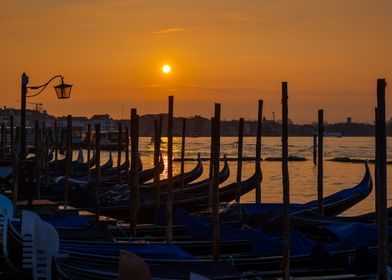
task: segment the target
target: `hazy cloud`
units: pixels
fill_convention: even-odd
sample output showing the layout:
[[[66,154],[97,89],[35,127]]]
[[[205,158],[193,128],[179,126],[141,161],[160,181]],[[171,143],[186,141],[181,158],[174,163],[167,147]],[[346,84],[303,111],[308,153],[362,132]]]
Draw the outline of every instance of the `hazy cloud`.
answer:
[[[166,28],[168,29],[164,29],[157,31],[153,32],[153,33],[158,34],[163,34],[182,31],[186,30],[183,28]]]
[[[149,85],[142,86],[148,88],[158,88],[164,92],[183,92],[190,91],[194,92],[196,91],[202,93],[204,92],[209,93],[213,92],[218,93],[222,93],[232,95],[244,94],[253,93],[263,93],[270,92],[265,90],[257,88],[235,87],[212,87],[193,85],[178,85],[158,84],[153,84]]]

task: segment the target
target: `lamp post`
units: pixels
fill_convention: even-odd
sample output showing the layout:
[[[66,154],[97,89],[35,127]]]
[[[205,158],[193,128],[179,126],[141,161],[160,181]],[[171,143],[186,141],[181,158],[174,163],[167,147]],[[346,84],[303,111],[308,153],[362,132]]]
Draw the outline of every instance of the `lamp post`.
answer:
[[[54,87],[58,99],[65,99],[69,98],[71,93],[72,85],[64,83],[64,77],[61,75],[57,75],[48,80],[49,81],[39,86],[27,86],[29,82],[28,76],[23,72],[21,80],[22,83],[21,88],[21,123],[20,128],[21,126],[20,137],[20,159],[21,161],[25,160],[26,156],[26,99],[29,97],[33,97],[37,96],[44,91],[51,81],[55,79],[60,78],[62,83]],[[27,96],[28,89],[35,90],[40,90],[37,92]]]
[[[61,79],[61,84],[54,86],[56,94],[59,99],[64,99],[69,98],[71,93],[72,85],[65,84],[63,80],[63,76],[57,75],[48,80],[46,83],[39,86],[28,86],[29,79],[27,75],[23,72],[21,79],[21,109],[20,142],[20,152],[19,157],[20,161],[17,164],[19,188],[17,189],[24,190],[26,173],[24,169],[20,168],[23,167],[25,163],[24,162],[26,158],[26,99],[29,97],[33,97],[37,96],[42,93],[52,80],[59,78]],[[18,191],[19,190],[15,189],[14,194],[15,206],[18,199]],[[32,197],[31,193],[28,197],[28,206],[30,207],[32,204]],[[39,91],[28,96],[28,89],[35,90]]]

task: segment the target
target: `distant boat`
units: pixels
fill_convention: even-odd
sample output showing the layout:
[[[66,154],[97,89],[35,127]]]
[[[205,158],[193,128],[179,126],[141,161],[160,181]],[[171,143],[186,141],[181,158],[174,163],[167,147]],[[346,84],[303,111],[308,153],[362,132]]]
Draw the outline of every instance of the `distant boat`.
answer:
[[[343,136],[341,132],[324,132],[323,135],[325,137],[341,137]],[[312,136],[313,134],[313,136],[316,135],[317,137],[317,132],[313,132]]]
[[[100,134],[100,147],[102,150],[106,150],[113,151],[118,149],[118,131],[102,131]],[[124,131],[122,134],[122,149],[125,149],[125,143],[126,135]],[[95,133],[92,133],[92,137],[91,141],[92,145],[95,145],[95,140],[96,138]],[[88,139],[84,139],[84,143],[88,142],[86,140]]]
[[[342,133],[338,132],[324,132],[324,136],[327,137],[341,137],[343,136]]]

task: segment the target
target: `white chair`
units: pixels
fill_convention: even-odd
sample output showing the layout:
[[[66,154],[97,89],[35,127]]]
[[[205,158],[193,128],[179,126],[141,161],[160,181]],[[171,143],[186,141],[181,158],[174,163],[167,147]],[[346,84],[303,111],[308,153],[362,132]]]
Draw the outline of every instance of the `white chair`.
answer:
[[[21,234],[23,242],[22,265],[23,269],[29,269],[33,268],[33,243],[35,232],[35,225],[37,221],[41,221],[41,219],[36,213],[26,210],[22,210],[21,227]]]
[[[51,279],[51,275],[52,263],[54,257],[58,255],[60,244],[59,236],[56,230],[53,226],[48,223],[41,220],[42,221],[36,221],[35,226],[34,238],[33,247],[33,279],[36,280],[44,279],[49,280]]]
[[[3,195],[0,195],[0,237],[2,241],[2,251],[4,256],[8,255],[7,254],[7,234],[9,220],[12,219],[14,212],[14,207],[12,201],[7,197]]]

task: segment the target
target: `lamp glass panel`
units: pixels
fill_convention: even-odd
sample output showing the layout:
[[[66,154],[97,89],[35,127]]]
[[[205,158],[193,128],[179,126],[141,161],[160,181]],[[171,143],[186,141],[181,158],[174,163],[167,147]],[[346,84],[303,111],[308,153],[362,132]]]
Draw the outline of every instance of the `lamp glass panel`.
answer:
[[[58,85],[53,88],[55,88],[56,94],[59,99],[65,99],[69,98],[71,93],[72,85],[70,85],[62,83],[63,84]]]

